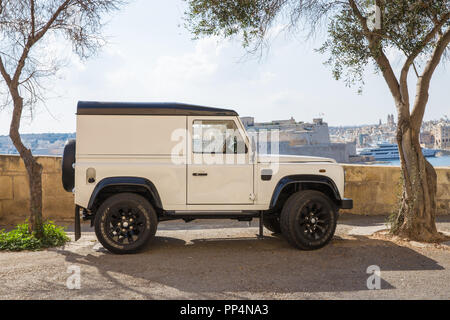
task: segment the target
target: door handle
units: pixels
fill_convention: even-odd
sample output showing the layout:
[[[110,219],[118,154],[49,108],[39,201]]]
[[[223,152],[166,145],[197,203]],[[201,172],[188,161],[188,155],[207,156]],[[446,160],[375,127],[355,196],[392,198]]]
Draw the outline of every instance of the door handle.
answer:
[[[203,172],[195,172],[194,171],[193,176],[207,176],[207,173]]]

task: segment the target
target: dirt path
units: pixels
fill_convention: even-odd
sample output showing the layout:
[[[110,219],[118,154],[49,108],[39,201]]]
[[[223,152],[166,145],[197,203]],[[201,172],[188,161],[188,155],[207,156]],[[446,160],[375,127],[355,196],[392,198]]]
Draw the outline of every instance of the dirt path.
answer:
[[[450,299],[450,247],[424,247],[408,244],[400,245],[363,235],[369,228],[378,227],[384,222],[378,218],[349,218],[344,216],[340,221],[336,235],[331,244],[318,251],[299,251],[292,248],[280,237],[270,236],[263,240],[255,239],[257,223],[247,228],[245,223],[233,223],[231,228],[222,228],[231,224],[218,221],[199,223],[191,225],[177,222],[161,224],[155,241],[141,254],[120,256],[107,253],[98,243],[93,232],[85,232],[80,242],[72,242],[63,248],[52,249],[40,252],[0,252],[0,299],[234,299],[260,298],[291,299],[341,298],[360,299]],[[381,270],[381,290],[368,290],[366,284],[369,275],[366,271],[369,265],[378,265]],[[70,266],[79,266],[81,274],[81,289],[69,290],[66,286],[66,280],[70,275],[67,271]],[[439,226],[441,230],[450,231],[450,219],[443,219]]]

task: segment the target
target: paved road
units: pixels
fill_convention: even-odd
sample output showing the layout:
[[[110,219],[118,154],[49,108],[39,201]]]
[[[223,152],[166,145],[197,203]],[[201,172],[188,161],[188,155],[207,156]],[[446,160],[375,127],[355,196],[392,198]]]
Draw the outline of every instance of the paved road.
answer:
[[[177,222],[161,223],[155,241],[140,254],[120,256],[108,253],[98,244],[92,231],[83,233],[81,241],[71,243],[62,248],[51,249],[40,252],[0,252],[0,299],[240,299],[315,299],[319,298],[348,299],[450,299],[450,250],[448,246],[423,247],[418,244],[397,244],[365,235],[382,227],[384,218],[344,216],[339,223],[336,235],[330,245],[318,251],[299,251],[292,248],[280,237],[269,235],[263,240],[256,239],[257,223],[253,222],[250,227],[245,223],[222,221],[195,222],[188,224]],[[369,275],[366,271],[369,265],[378,265],[381,270],[381,290],[368,290],[366,284]],[[81,289],[69,290],[66,286],[69,266],[79,266],[81,273]],[[450,217],[440,218],[439,229],[450,232]]]

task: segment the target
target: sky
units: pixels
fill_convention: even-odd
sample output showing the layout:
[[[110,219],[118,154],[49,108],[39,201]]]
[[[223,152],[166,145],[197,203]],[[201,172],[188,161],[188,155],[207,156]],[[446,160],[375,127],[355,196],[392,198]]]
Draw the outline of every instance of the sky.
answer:
[[[248,56],[238,39],[226,40],[207,38],[192,41],[192,36],[183,26],[184,0],[151,1],[145,0],[133,0],[127,6],[109,18],[104,32],[109,42],[95,57],[83,62],[71,53],[70,44],[55,42],[51,50],[66,55],[69,63],[48,86],[46,105],[37,108],[32,119],[26,114],[19,130],[23,133],[74,132],[76,125],[76,105],[78,100],[109,101],[179,102],[234,109],[242,116],[253,116],[257,122],[294,118],[298,121],[309,121],[320,116],[331,126],[357,125],[378,123],[379,119],[386,123],[387,114],[396,114],[393,100],[381,75],[374,74],[371,69],[367,72],[362,95],[357,95],[357,87],[349,88],[341,81],[333,80],[330,68],[322,64],[327,57],[314,51],[324,41],[323,36],[310,40],[280,32],[280,25],[276,25],[271,33],[270,48],[260,56]],[[436,70],[431,84],[429,100],[424,120],[438,119],[450,114],[450,85],[449,62]],[[0,112],[0,135],[8,134],[11,110],[7,109]],[[388,53],[393,59],[395,68],[399,70],[401,61],[396,52]],[[414,85],[409,85],[413,97]]]

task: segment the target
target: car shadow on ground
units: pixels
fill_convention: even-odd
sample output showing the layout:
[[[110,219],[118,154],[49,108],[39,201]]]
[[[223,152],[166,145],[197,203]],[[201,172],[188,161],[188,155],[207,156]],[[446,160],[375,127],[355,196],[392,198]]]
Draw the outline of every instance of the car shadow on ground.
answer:
[[[150,294],[142,292],[116,279],[111,273],[118,273],[135,278],[143,285],[157,284],[175,288],[181,291],[195,293],[200,296],[204,293],[251,292],[289,293],[296,292],[338,292],[367,290],[368,267],[372,265],[379,266],[382,278],[384,271],[444,270],[437,262],[409,248],[396,245],[391,242],[360,236],[349,238],[335,237],[331,243],[322,249],[314,251],[300,251],[291,247],[280,237],[271,235],[262,240],[247,237],[234,238],[195,239],[188,242],[177,238],[157,236],[141,253],[130,255],[113,255],[102,248],[97,251],[93,249],[92,253],[82,254],[66,250],[58,250],[68,263],[95,267],[101,276],[122,289],[135,291],[147,298],[154,298]],[[386,290],[395,289],[392,285],[381,279],[381,289]]]

